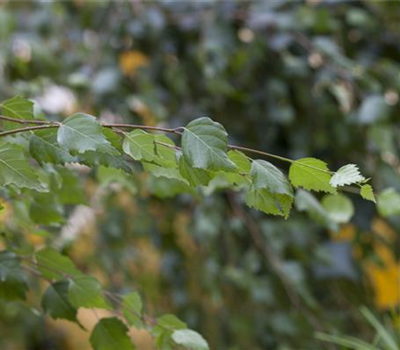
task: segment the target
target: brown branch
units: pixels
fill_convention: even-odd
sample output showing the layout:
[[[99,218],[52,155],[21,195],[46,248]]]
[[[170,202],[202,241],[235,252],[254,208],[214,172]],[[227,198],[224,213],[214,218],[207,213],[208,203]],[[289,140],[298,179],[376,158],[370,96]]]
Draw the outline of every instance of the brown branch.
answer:
[[[6,136],[18,133],[29,131],[38,130],[42,129],[55,128],[61,126],[58,124],[48,124],[44,125],[41,125],[28,127],[15,129],[7,131],[1,132],[0,133],[0,137]]]

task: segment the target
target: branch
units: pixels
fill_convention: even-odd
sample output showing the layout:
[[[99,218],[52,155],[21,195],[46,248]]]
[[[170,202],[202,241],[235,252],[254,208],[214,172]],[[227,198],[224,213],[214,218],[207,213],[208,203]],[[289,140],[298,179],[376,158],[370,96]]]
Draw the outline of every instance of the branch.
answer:
[[[46,129],[51,128],[55,128],[60,126],[60,124],[46,124],[44,125],[32,126],[24,128],[20,128],[2,132],[0,132],[0,137],[2,137],[18,133],[35,130]]]

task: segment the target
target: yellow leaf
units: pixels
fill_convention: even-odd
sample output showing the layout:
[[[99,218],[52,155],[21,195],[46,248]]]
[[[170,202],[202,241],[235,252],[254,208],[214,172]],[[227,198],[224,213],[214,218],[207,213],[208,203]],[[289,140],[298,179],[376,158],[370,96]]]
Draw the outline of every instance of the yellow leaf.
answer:
[[[141,67],[146,66],[147,66],[149,61],[148,57],[141,52],[139,51],[126,51],[122,53],[121,54],[119,58],[119,64],[122,71],[125,75],[131,75],[135,74],[136,70]]]

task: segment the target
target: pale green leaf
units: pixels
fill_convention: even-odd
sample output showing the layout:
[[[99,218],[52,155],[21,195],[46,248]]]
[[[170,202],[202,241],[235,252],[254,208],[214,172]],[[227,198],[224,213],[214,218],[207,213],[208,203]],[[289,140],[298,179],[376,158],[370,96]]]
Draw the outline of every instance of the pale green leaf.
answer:
[[[150,162],[154,160],[156,156],[155,151],[155,140],[154,136],[142,130],[138,129],[126,134],[123,143],[123,151],[134,159],[140,161],[144,160]]]
[[[39,190],[43,190],[44,188],[39,181],[36,175],[33,171],[24,155],[24,150],[20,145],[9,143],[0,143],[0,185],[5,186],[11,184],[21,188],[27,188]]]
[[[182,346],[186,349],[191,350],[208,350],[209,348],[208,344],[204,338],[198,333],[192,330],[188,329],[183,329],[181,330],[175,330],[172,335],[172,338],[175,343]]]
[[[396,190],[392,188],[388,188],[381,192],[377,197],[377,207],[379,212],[382,216],[387,217],[400,214],[400,193],[396,191]]]
[[[341,194],[334,195],[328,195],[324,196],[321,202],[322,206],[324,207],[332,221],[339,224],[348,222],[354,214],[354,207],[350,199],[345,196]]]
[[[76,113],[65,120],[58,129],[57,140],[60,145],[71,152],[72,154],[83,153],[87,151],[94,151],[111,154],[118,154],[118,152],[110,143],[102,132],[102,128],[94,116],[83,113]]]
[[[251,162],[248,158],[243,152],[236,150],[229,150],[228,155],[229,159],[236,165],[239,171],[245,173],[249,173],[251,169]]]
[[[53,248],[43,248],[35,253],[35,258],[38,266],[37,267],[44,277],[51,279],[62,279],[65,277],[76,276],[82,273],[76,268],[74,263],[66,256],[61,254]]]
[[[376,200],[374,195],[372,186],[368,184],[366,184],[361,186],[360,195],[365,199],[373,202],[376,203]]]
[[[366,179],[361,175],[358,168],[355,164],[349,164],[342,167],[337,171],[335,172],[330,181],[330,184],[334,187],[348,185],[361,182]]]
[[[136,194],[137,192],[136,182],[134,177],[132,175],[128,174],[120,169],[108,168],[104,166],[100,166],[97,170],[97,177],[102,186],[109,186],[116,183],[122,186],[128,190],[133,194]]]
[[[326,163],[318,159],[314,158],[302,158],[293,162],[290,167],[289,172],[289,178],[293,186],[303,188],[307,190],[319,191],[331,193],[336,193],[336,189],[330,185],[331,175],[328,168]]]
[[[82,275],[77,275],[70,279],[69,282],[68,298],[70,302],[73,306],[77,308],[81,307],[90,308],[99,308],[110,309],[110,306],[104,297],[101,286],[97,279],[92,276]]]
[[[196,168],[215,171],[234,171],[236,168],[235,164],[229,159],[227,154],[228,146],[228,136],[226,131],[221,124],[213,121],[209,118],[203,117],[190,122],[184,130],[182,137],[182,148],[183,154],[188,164]]]
[[[246,204],[251,207],[261,211],[268,214],[283,216],[286,218],[288,217],[292,206],[293,200],[293,196],[285,194],[271,193],[265,189],[257,189],[253,187],[246,193]]]
[[[273,194],[284,194],[290,197],[293,197],[293,191],[291,186],[288,180],[284,174],[280,170],[270,163],[266,161],[262,160],[255,160],[252,164],[250,173],[252,180],[255,189],[264,189]]]
[[[109,318],[104,318],[99,321],[96,325],[93,330],[90,338],[90,342],[94,350],[135,350],[135,347],[127,333],[129,331],[125,324],[122,321],[115,317]]]
[[[177,168],[178,165],[177,162],[175,146],[174,142],[168,137],[164,135],[154,135],[154,139],[155,151],[156,157],[154,158],[154,162],[163,167],[168,168]]]
[[[137,328],[142,328],[143,324],[141,317],[142,317],[142,302],[140,296],[137,292],[133,292],[128,294],[123,297],[122,307],[122,311],[128,323],[133,326]]]
[[[73,322],[77,322],[77,309],[71,305],[68,299],[68,293],[69,281],[59,281],[50,285],[43,296],[41,304],[44,311],[50,315],[54,319],[64,319],[69,320]]]

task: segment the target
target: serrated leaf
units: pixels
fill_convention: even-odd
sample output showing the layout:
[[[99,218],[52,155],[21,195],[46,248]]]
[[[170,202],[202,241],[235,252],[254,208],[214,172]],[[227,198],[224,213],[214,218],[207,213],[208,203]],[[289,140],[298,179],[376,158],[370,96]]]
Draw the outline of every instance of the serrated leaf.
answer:
[[[203,117],[190,122],[184,130],[182,137],[182,148],[183,154],[188,164],[196,168],[215,171],[234,171],[236,168],[235,164],[229,159],[227,154],[228,146],[228,136],[226,131],[221,124],[213,121],[209,118]]]
[[[20,188],[28,188],[43,191],[44,188],[39,181],[36,175],[31,168],[28,161],[24,155],[24,150],[20,145],[9,143],[0,143],[0,185],[4,186],[12,184]]]
[[[284,174],[280,170],[270,163],[266,161],[262,160],[254,160],[252,164],[250,173],[255,190],[256,189],[264,189],[273,194],[284,194],[290,197],[293,197],[293,191],[291,186],[288,180]]]
[[[212,177],[212,175],[207,171],[203,169],[198,168],[194,168],[189,165],[183,156],[181,156],[178,163],[179,165],[179,172],[182,177],[187,180],[190,185],[195,187],[200,185],[207,186],[210,181]]]
[[[338,229],[338,225],[330,219],[329,213],[325,209],[313,195],[303,190],[298,190],[295,197],[295,206],[298,211],[305,211],[309,216],[312,219],[318,223],[328,228],[336,231]]]
[[[141,317],[142,311],[142,303],[140,295],[136,291],[128,294],[123,297],[122,307],[122,311],[128,323],[133,326],[137,328],[142,328],[143,324]]]
[[[388,188],[378,194],[377,199],[377,207],[379,212],[382,216],[387,217],[400,214],[400,193],[396,191],[396,190],[392,188]]]
[[[37,268],[41,272],[43,276],[49,279],[63,279],[64,277],[75,276],[81,275],[81,272],[76,268],[74,263],[66,256],[61,254],[53,248],[43,248],[35,253],[35,258],[38,265]]]
[[[365,177],[360,174],[358,167],[354,164],[349,164],[342,167],[337,171],[335,172],[330,181],[330,184],[334,187],[342,186],[360,182],[366,179],[365,178]]]
[[[30,120],[34,119],[34,114],[33,109],[34,103],[31,101],[24,98],[20,96],[16,96],[12,98],[5,101],[1,104],[1,110],[3,115],[12,118],[26,120]],[[3,125],[4,129],[8,130],[13,129],[21,127],[17,123],[3,121]]]
[[[368,184],[366,184],[361,186],[360,195],[365,199],[373,202],[376,203],[376,200],[374,195],[372,186]]]
[[[77,161],[78,163],[86,165],[90,167],[100,166],[104,166],[108,168],[113,168],[120,169],[129,174],[132,172],[131,166],[124,160],[120,154],[113,155],[113,154],[104,153],[93,151],[87,151],[82,154],[77,154]]]
[[[172,335],[172,340],[177,344],[182,346],[186,349],[191,350],[208,350],[209,348],[208,344],[204,338],[198,333],[192,330],[188,329],[183,329],[181,330],[175,330]]]
[[[142,130],[138,129],[126,134],[123,143],[123,151],[134,159],[140,161],[144,160],[150,162],[154,160],[156,156],[155,151],[155,146],[154,142],[155,140],[154,136]]]
[[[331,175],[328,168],[326,163],[318,159],[314,158],[302,158],[293,162],[290,167],[289,172],[289,179],[294,186],[303,188],[307,190],[320,191],[334,194],[337,190],[330,185]]]
[[[271,193],[265,189],[257,189],[252,186],[246,194],[246,204],[251,207],[261,211],[268,214],[283,216],[286,218],[288,217],[292,206],[293,200],[293,196],[285,194]]]
[[[14,252],[4,250],[0,252],[0,298],[8,300],[12,300],[25,299],[25,293],[27,289],[26,278],[25,274],[21,267],[20,261],[18,257]]]
[[[30,138],[29,147],[30,152],[33,158],[40,164],[47,163],[59,164],[63,165],[66,163],[77,161],[65,148],[60,146],[57,141],[57,131],[58,130],[54,129],[37,130]]]
[[[76,113],[65,120],[58,129],[57,138],[58,143],[73,154],[83,153],[87,151],[95,151],[110,154],[118,154],[118,152],[110,143],[102,132],[102,128],[94,116],[83,113]]]
[[[90,342],[94,350],[135,350],[135,347],[127,333],[128,333],[128,329],[122,321],[115,317],[109,318],[104,318],[99,321],[96,325],[93,330],[90,338]]]
[[[332,221],[339,224],[348,222],[354,214],[354,207],[350,199],[345,196],[341,194],[335,195],[327,195],[323,197],[321,203],[327,212],[329,216]]]
[[[101,165],[97,170],[97,177],[102,186],[109,186],[110,184],[117,183],[129,190],[132,194],[136,194],[137,192],[136,182],[134,177],[132,175],[128,174],[120,169],[110,168],[105,167]]]
[[[110,306],[107,302],[103,295],[102,289],[100,284],[97,279],[92,276],[82,275],[83,274],[72,277],[69,281],[68,299],[73,306],[77,308],[81,307],[90,308],[99,308],[110,309]]]
[[[44,311],[50,315],[54,319],[65,319],[74,322],[78,322],[76,317],[77,315],[77,309],[71,305],[68,299],[68,295],[69,281],[59,281],[50,285],[43,296],[41,304]]]

